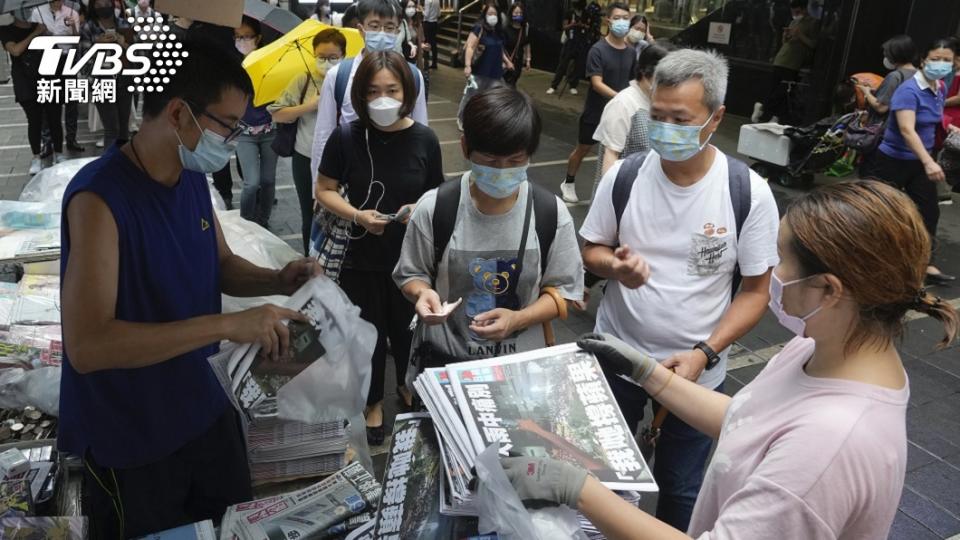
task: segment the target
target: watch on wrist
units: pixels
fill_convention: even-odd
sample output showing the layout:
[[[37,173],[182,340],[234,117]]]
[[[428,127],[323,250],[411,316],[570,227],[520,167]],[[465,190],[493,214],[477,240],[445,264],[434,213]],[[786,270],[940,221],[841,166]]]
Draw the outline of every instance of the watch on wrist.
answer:
[[[705,367],[705,370],[713,369],[720,361],[720,355],[709,346],[706,342],[700,341],[692,349],[699,350],[705,354],[707,358],[707,363]]]

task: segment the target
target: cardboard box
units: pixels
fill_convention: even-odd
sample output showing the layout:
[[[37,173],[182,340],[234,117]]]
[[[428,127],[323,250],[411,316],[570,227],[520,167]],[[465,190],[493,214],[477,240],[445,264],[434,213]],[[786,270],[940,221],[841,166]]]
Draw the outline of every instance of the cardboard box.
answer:
[[[244,0],[156,0],[154,6],[157,11],[164,14],[170,14],[190,19],[232,28],[237,28],[241,24],[244,6]]]

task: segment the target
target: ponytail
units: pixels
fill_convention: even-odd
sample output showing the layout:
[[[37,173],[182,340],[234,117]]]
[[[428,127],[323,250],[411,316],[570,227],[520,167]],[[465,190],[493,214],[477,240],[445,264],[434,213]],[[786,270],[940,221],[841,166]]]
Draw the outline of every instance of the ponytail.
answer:
[[[957,337],[960,332],[960,316],[955,308],[950,304],[937,297],[930,294],[925,289],[921,289],[917,295],[913,309],[928,316],[937,320],[943,324],[945,333],[944,339],[938,344],[938,348],[941,349],[948,347]]]

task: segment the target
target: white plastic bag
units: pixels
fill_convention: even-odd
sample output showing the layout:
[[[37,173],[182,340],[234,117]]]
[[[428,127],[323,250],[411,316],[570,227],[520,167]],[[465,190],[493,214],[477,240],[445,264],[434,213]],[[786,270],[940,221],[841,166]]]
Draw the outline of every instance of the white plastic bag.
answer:
[[[496,532],[500,540],[548,540],[571,539],[586,540],[586,536],[580,529],[576,512],[566,506],[554,507],[527,511],[499,463],[498,443],[493,443],[477,456],[475,463],[478,481],[476,497],[475,498],[479,514],[479,532],[484,533]]]
[[[27,406],[32,406],[47,414],[58,416],[61,372],[60,367],[43,367],[35,369],[27,370],[20,368],[9,368],[0,370],[0,409],[22,409]]]

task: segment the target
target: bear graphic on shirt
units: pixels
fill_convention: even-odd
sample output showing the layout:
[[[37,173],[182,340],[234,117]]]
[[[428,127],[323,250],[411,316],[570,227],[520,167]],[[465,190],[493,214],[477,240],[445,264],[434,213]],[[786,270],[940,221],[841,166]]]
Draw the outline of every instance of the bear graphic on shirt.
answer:
[[[502,308],[514,310],[519,309],[520,303],[516,288],[516,283],[519,277],[517,258],[505,259],[487,259],[478,257],[472,260],[469,266],[469,272],[472,278],[473,289],[467,297],[465,313],[471,319],[480,314],[498,308]]]

